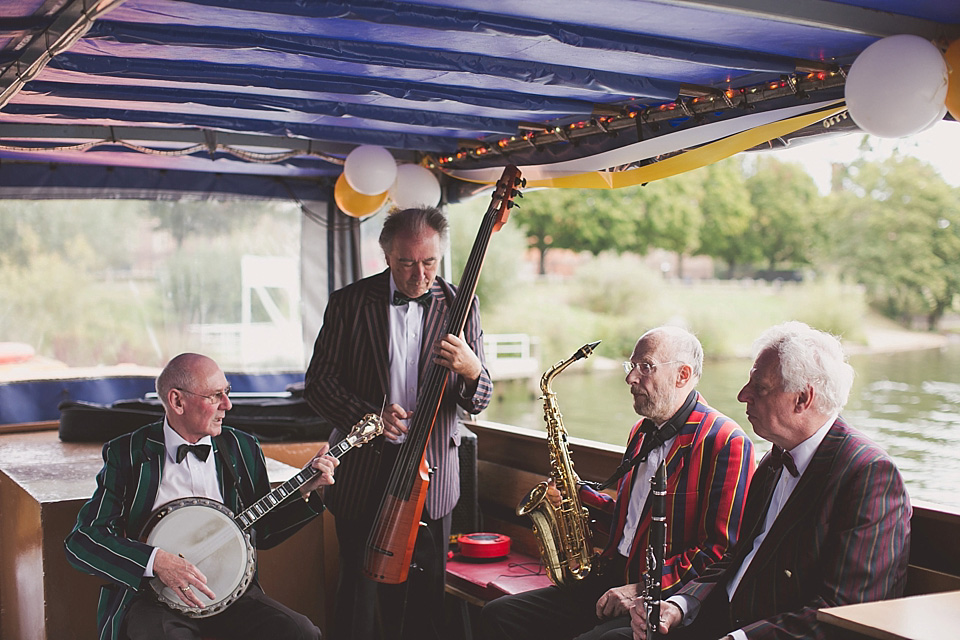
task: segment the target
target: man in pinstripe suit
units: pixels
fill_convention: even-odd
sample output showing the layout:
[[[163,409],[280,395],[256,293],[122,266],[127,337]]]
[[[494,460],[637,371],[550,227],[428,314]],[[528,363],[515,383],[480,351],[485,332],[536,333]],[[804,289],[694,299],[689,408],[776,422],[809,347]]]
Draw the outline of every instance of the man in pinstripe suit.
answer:
[[[605,640],[620,629],[630,634],[629,608],[642,588],[641,574],[646,571],[651,519],[650,481],[661,461],[667,462],[666,543],[661,580],[664,595],[674,593],[685,583],[699,575],[736,542],[747,491],[754,469],[753,445],[745,432],[734,422],[711,407],[696,389],[703,367],[703,350],[696,336],[681,327],[664,326],[649,330],[638,340],[630,360],[623,364],[636,413],[644,418],[633,426],[622,464],[611,480],[619,479],[616,500],[585,485],[579,491],[582,502],[612,514],[608,544],[586,579],[494,599],[481,610],[481,626],[485,640]],[[554,505],[560,505],[559,491],[552,489]]]
[[[798,322],[789,322],[769,329],[755,344],[757,356],[748,381],[738,396],[756,433],[775,446],[761,462],[748,495],[740,542],[707,572],[662,604],[662,628],[671,638],[810,639],[831,638],[833,629],[815,619],[818,608],[898,597],[904,592],[909,552],[911,506],[899,471],[886,453],[839,417],[855,376],[836,338]],[[646,638],[646,625],[641,606],[632,612],[634,638]]]
[[[338,471],[338,483],[324,494],[326,503],[335,515],[340,554],[340,576],[333,632],[334,640],[367,640],[375,637],[378,623],[387,637],[445,638],[437,623],[442,622],[445,568],[452,511],[460,495],[458,408],[476,414],[489,404],[493,386],[483,360],[481,327],[477,299],[473,299],[462,337],[444,333],[457,289],[436,275],[448,241],[447,220],[435,207],[395,211],[386,218],[379,240],[389,269],[331,293],[305,380],[305,398],[314,410],[334,424],[331,445],[343,438],[354,423],[366,413],[383,411],[385,436],[347,458]],[[416,406],[420,383],[431,362],[448,369],[445,391],[426,447],[426,460],[432,471],[414,557],[416,568],[402,585],[379,584],[362,575],[366,541],[378,511],[392,467]]]
[[[224,414],[231,408],[230,387],[222,370],[211,358],[187,352],[172,359],[157,378],[156,388],[165,410],[165,419],[108,442],[103,449],[104,466],[97,477],[97,490],[79,512],[77,524],[65,541],[67,559],[75,568],[110,581],[101,588],[98,612],[98,639],[103,640],[153,640],[166,639],[195,640],[204,637],[257,639],[264,638],[320,638],[320,630],[308,619],[266,596],[255,579],[245,593],[221,613],[200,619],[189,618],[158,603],[147,583],[154,576],[176,592],[186,606],[203,607],[196,591],[214,599],[203,572],[182,557],[139,541],[138,536],[156,508],[178,498],[198,496],[221,502],[237,513],[270,492],[263,455],[254,437],[223,425]],[[321,499],[308,500],[318,487],[331,485],[338,461],[327,453],[325,444],[310,463],[320,472],[300,488],[301,497],[288,499],[257,523],[252,534],[257,548],[270,548],[290,536],[324,509]]]

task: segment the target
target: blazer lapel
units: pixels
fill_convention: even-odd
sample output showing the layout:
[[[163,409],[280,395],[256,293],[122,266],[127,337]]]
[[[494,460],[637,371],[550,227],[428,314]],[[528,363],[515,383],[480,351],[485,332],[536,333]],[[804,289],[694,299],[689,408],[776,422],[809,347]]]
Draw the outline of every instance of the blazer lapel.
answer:
[[[432,352],[433,344],[443,335],[446,328],[446,320],[449,308],[443,302],[444,292],[436,277],[430,289],[431,296],[429,305],[425,310],[425,315],[419,355],[418,372],[418,385],[424,381],[428,366],[432,361]]]
[[[381,387],[381,393],[386,394],[389,388],[389,331],[388,306],[390,269],[370,279],[370,284],[362,300],[360,313],[367,328],[368,334],[375,344],[372,345],[373,361],[371,365],[375,368]]]
[[[820,496],[827,487],[828,478],[832,477],[830,471],[833,465],[841,443],[845,437],[846,425],[839,418],[829,429],[791,495],[784,505],[779,516],[771,528],[771,536],[780,536],[785,529],[793,523],[806,521],[809,512],[815,512],[822,507]]]
[[[153,424],[148,428],[145,439],[139,450],[132,450],[132,471],[135,481],[135,488],[130,504],[130,522],[132,529],[128,534],[137,536],[146,524],[151,513],[157,496],[165,458],[165,452],[163,434],[163,421]],[[131,447],[135,446],[131,440]]]

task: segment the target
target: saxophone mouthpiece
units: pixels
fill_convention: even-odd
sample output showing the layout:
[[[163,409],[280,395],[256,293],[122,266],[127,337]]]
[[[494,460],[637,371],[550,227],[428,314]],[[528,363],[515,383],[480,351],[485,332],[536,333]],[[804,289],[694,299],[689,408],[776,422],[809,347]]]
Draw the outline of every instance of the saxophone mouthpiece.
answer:
[[[598,340],[584,345],[579,349],[575,355],[575,359],[580,359],[588,357],[593,351],[603,340]]]

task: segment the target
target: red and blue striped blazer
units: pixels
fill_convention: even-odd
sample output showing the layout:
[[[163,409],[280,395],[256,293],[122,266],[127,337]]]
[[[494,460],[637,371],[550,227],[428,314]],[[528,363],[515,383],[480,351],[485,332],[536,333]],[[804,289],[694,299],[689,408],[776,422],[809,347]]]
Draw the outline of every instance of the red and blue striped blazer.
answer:
[[[736,542],[746,497],[754,469],[753,445],[746,433],[732,420],[707,405],[701,394],[697,393],[696,404],[667,454],[667,496],[666,501],[667,537],[662,588],[664,599],[676,591],[684,584],[701,574],[711,564],[716,561]],[[608,556],[616,553],[621,540],[636,470],[635,466],[619,482],[616,500],[585,487],[580,491],[584,502],[612,511],[611,534],[603,555]],[[652,506],[647,498],[628,557],[626,581],[636,584],[645,570]],[[644,436],[635,437],[642,421],[638,421],[633,428],[628,442],[632,444],[625,453],[625,459],[632,458],[641,448]]]
[[[379,413],[389,387],[389,269],[336,290],[330,296],[305,379],[304,396],[310,406],[335,426],[330,441],[331,446],[345,437],[353,425],[369,412]],[[492,396],[493,386],[485,365],[476,390],[468,396],[465,380],[449,371],[445,391],[426,449],[426,461],[434,469],[427,493],[425,509],[430,518],[438,519],[451,512],[458,501],[460,492],[458,447],[460,442],[457,406],[474,415],[486,408]],[[382,447],[395,445],[387,443],[385,438],[378,438],[343,458],[336,472],[336,484],[325,488],[324,501],[335,516],[355,519],[376,514],[385,488],[380,468]],[[449,320],[449,310],[456,297],[456,288],[437,276],[430,290],[431,299],[425,315],[419,362],[419,376],[422,381],[431,362],[433,344],[445,334]],[[464,329],[464,339],[484,363],[478,301],[474,296]]]

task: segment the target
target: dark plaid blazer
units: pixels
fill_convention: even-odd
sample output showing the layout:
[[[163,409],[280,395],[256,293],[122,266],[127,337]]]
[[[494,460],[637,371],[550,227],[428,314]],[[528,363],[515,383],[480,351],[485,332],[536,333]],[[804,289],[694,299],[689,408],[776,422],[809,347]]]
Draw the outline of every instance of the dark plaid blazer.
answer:
[[[366,412],[380,413],[389,385],[389,269],[353,283],[331,294],[305,379],[305,398],[312,408],[334,425],[335,429],[330,439],[331,445],[342,440]],[[493,386],[485,364],[476,391],[467,396],[465,380],[449,371],[445,391],[426,449],[426,461],[434,470],[427,492],[425,509],[430,518],[439,519],[452,511],[460,495],[458,447],[460,440],[457,406],[474,415],[486,408],[492,395]],[[324,500],[335,516],[353,519],[371,519],[378,510],[385,488],[381,454],[385,447],[395,447],[383,438],[377,438],[342,460],[337,470],[337,483],[325,489]],[[419,379],[424,381],[434,343],[446,333],[450,308],[456,298],[456,288],[437,276],[430,290],[431,300],[425,314],[419,361]],[[483,363],[484,359],[478,302],[474,296],[464,331],[464,338]]]
[[[65,541],[67,559],[75,568],[110,581],[101,588],[98,610],[98,639],[117,640],[126,609],[137,592],[149,586],[143,575],[153,548],[138,539],[152,512],[166,458],[161,420],[108,442],[102,450],[104,465],[97,476],[97,489],[80,510],[76,525]],[[270,491],[270,487],[264,459],[257,440],[249,434],[224,426],[220,435],[213,438],[213,448],[220,488],[226,506],[236,513],[240,511],[237,488],[229,472],[222,469],[225,461],[229,462],[241,487],[242,503],[247,507]],[[266,549],[284,540],[323,510],[322,502],[315,500],[308,503],[292,498],[276,508],[256,524],[252,536],[257,547]]]
[[[747,493],[754,470],[753,445],[746,433],[733,421],[709,406],[698,392],[696,403],[667,454],[667,496],[666,500],[667,544],[662,581],[663,597],[668,597],[718,559],[736,542]],[[616,502],[603,493],[598,497],[608,508],[613,507],[610,539],[603,555],[614,554],[621,541],[636,470],[635,466],[619,481]],[[651,517],[651,503],[648,495],[629,553],[627,583],[637,583],[645,569]],[[642,422],[638,421],[632,430],[625,459],[633,458],[642,446],[643,437],[637,433]],[[588,504],[596,504],[597,499],[583,494],[597,494],[585,486],[580,493]]]
[[[815,620],[818,608],[901,597],[907,574],[912,509],[899,471],[886,453],[863,435],[838,418],[828,432],[742,578],[729,607],[731,629],[743,628],[750,639],[821,639],[831,637],[828,626]],[[726,611],[716,599],[726,600],[726,583],[738,570],[765,518],[767,502],[779,475],[768,455],[761,461],[748,496],[740,543],[698,579],[685,586],[680,593],[698,598],[704,611]],[[713,624],[717,621],[698,619],[693,624]]]

